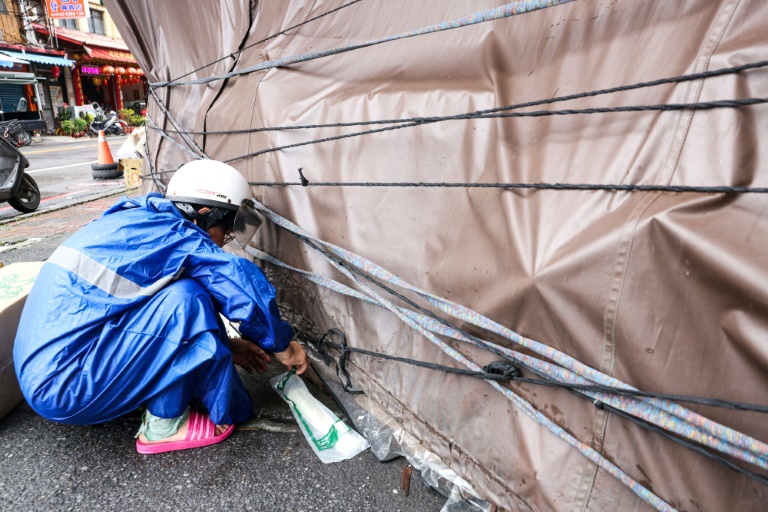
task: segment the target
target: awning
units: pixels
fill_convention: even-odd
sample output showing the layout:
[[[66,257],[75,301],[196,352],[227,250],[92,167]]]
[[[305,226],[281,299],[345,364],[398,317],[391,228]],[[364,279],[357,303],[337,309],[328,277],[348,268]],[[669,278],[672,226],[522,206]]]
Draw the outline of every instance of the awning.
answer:
[[[96,59],[101,60],[122,62],[128,64],[139,65],[130,52],[126,51],[102,48],[95,48],[87,46],[84,46],[85,50],[92,60]]]
[[[7,51],[3,50],[2,53],[17,59],[22,59],[22,63],[32,62],[51,65],[60,65],[70,67],[74,64],[74,61],[62,57],[38,54]]]
[[[0,52],[0,67],[12,68],[16,64],[28,64],[28,61],[22,60],[9,54],[14,52]]]
[[[4,72],[0,72],[0,84],[33,84],[37,82],[37,77],[33,73],[21,72],[6,72],[2,71]],[[2,58],[1,54],[0,58]]]

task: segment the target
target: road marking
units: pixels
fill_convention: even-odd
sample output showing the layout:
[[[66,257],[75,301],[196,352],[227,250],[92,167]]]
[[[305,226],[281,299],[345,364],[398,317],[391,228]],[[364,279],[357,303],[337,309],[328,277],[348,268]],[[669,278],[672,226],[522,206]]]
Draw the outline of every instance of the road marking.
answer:
[[[32,170],[28,171],[24,171],[25,173],[30,174],[46,171],[54,170],[73,167],[88,165],[99,162],[96,160],[91,161],[79,163],[53,167],[41,169]]]
[[[49,149],[25,152],[22,154],[26,155],[39,154],[45,153],[62,151],[66,151],[85,148],[85,145],[80,145],[72,147]]]

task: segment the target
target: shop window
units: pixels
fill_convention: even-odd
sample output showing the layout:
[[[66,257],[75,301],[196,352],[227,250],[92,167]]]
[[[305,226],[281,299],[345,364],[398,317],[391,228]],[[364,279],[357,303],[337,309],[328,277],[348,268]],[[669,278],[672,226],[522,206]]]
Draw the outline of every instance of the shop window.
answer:
[[[78,30],[79,28],[78,29],[77,19],[63,19],[59,20],[59,26],[65,28],[73,29],[74,30]]]
[[[90,12],[91,16],[88,18],[88,22],[89,32],[103,35],[105,34],[104,17],[104,13],[101,11],[95,9],[91,9]]]

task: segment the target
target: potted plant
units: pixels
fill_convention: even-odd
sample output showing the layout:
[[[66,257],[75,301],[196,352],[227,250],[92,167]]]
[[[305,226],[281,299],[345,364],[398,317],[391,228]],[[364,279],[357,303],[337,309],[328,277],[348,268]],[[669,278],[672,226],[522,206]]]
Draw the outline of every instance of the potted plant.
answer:
[[[61,120],[60,127],[60,132],[65,135],[71,136],[74,131],[74,121],[69,119]]]
[[[129,126],[128,127],[128,133],[134,131],[136,127],[143,125],[145,121],[145,117],[140,115],[132,115],[127,121]]]
[[[63,122],[71,119],[71,114],[69,110],[64,103],[64,106],[60,108],[55,120],[56,122],[56,134],[64,133],[62,126]]]
[[[129,121],[131,117],[135,115],[135,113],[132,109],[124,108],[118,110],[118,117],[119,119],[127,122]]]
[[[82,117],[79,117],[73,120],[73,130],[72,137],[80,137],[84,136],[88,128],[88,123],[86,119]]]

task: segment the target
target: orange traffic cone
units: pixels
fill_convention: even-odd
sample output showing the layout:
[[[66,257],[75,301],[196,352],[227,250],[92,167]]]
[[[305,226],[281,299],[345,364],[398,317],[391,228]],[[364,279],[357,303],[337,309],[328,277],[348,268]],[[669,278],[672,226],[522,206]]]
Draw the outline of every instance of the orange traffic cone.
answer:
[[[98,164],[114,164],[114,161],[111,152],[107,143],[105,134],[104,130],[99,130],[98,137]]]
[[[94,178],[105,179],[117,178],[122,176],[122,172],[118,170],[118,166],[114,161],[107,143],[105,133],[103,130],[99,130],[98,137],[98,163],[91,164]]]

